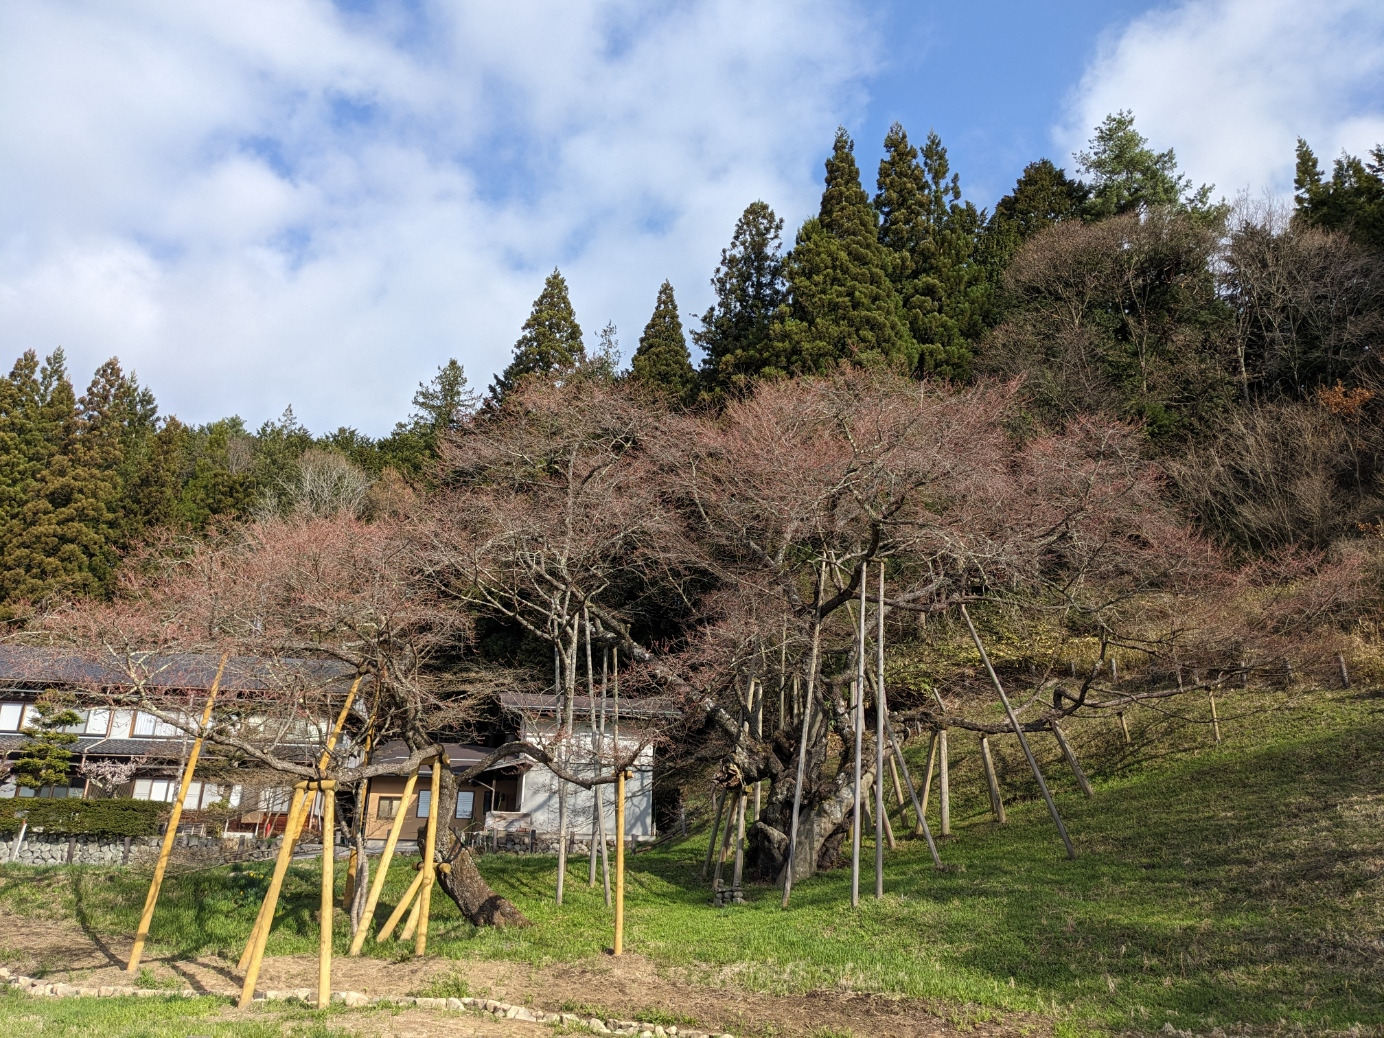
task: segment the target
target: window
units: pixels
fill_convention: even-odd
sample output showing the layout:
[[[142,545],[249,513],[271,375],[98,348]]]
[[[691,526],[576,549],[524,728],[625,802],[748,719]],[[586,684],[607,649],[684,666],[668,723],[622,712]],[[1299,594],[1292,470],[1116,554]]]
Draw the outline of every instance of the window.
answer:
[[[18,731],[23,711],[22,703],[2,703],[0,707],[0,731]]]
[[[148,737],[153,736],[155,731],[156,719],[151,715],[143,713],[137,713],[133,730],[134,737]]]
[[[397,816],[401,802],[401,797],[386,797],[382,796],[377,801],[377,811],[376,815],[377,819],[386,820],[392,820]]]
[[[455,817],[459,819],[468,819],[473,817],[474,807],[474,797],[475,795],[473,791],[459,791],[457,796]]]
[[[105,736],[110,728],[111,711],[107,709],[93,709],[88,715],[85,727],[85,734]]]
[[[291,789],[281,787],[266,789],[260,792],[258,804],[261,811],[282,813],[288,811],[291,803]]]
[[[417,803],[416,817],[421,819],[429,817],[431,790],[419,791]]]
[[[171,802],[177,795],[177,785],[166,779],[135,779],[132,799],[160,802]]]
[[[199,781],[194,781],[189,784],[188,793],[184,799],[183,806],[183,810],[197,810],[199,807],[199,802],[203,784]]]

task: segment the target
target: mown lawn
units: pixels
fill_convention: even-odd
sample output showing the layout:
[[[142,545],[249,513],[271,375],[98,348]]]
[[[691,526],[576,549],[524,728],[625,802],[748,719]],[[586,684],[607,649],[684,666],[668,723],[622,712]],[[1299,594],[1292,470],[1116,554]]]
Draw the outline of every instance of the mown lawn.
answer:
[[[1006,827],[989,822],[972,742],[954,747],[954,834],[941,848],[950,870],[937,873],[921,841],[907,840],[888,859],[884,900],[866,895],[858,912],[849,907],[846,869],[797,885],[791,910],[781,911],[776,890],[752,889],[745,907],[714,910],[699,874],[706,835],[630,858],[626,947],[710,980],[777,992],[839,986],[926,998],[949,1010],[1019,1009],[1049,1015],[1066,1028],[1208,1029],[1237,1023],[1272,1028],[1286,1022],[1312,1029],[1384,1024],[1384,697],[1362,691],[1291,695],[1241,693],[1220,703],[1225,742],[1216,747],[1202,718],[1147,711],[1132,717],[1136,745],[1125,748],[1113,718],[1084,722],[1071,732],[1098,788],[1094,800],[1081,797],[1047,745],[1044,760],[1080,856],[1068,862],[1040,800],[1012,802]],[[494,888],[514,900],[536,925],[514,932],[475,931],[446,900],[435,901],[430,953],[458,958],[499,958],[540,963],[599,954],[609,943],[610,917],[599,893],[585,887],[585,861],[574,864],[563,909],[552,905],[553,859],[490,855],[480,862]],[[150,938],[163,953],[238,956],[268,878],[267,865],[190,873],[169,881]],[[9,912],[71,914],[96,934],[132,933],[147,877],[112,870],[0,868],[0,904]],[[269,954],[314,953],[317,878],[310,862],[293,869]],[[1001,765],[1008,790],[1021,796],[1030,791],[1008,746]],[[412,874],[407,858],[393,868],[381,920]],[[406,950],[368,945],[368,954],[390,957]]]

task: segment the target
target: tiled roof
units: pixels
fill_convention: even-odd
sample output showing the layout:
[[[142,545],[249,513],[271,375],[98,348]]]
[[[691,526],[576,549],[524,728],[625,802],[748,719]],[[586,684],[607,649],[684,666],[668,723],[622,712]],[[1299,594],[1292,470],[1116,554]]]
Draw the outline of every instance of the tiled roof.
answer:
[[[0,645],[0,684],[16,687],[50,686],[123,687],[134,683],[122,662],[109,654],[43,647]],[[292,659],[268,661],[252,657],[232,657],[222,675],[221,687],[227,691],[267,691],[281,688],[291,678],[318,683],[346,680],[355,673],[352,669],[336,661]],[[220,663],[219,655],[190,654],[150,655],[136,661],[147,687],[174,689],[209,689]]]
[[[503,708],[516,713],[542,715],[556,715],[560,705],[559,697],[554,694],[512,693],[501,693],[500,702]],[[638,718],[673,717],[679,716],[681,712],[672,700],[660,698],[621,699],[618,705],[620,716],[624,718]],[[589,719],[591,711],[591,697],[584,695],[576,695],[573,702],[574,714],[580,720]],[[607,723],[612,719],[615,706],[614,699],[608,697],[605,703]],[[598,698],[596,705],[597,713],[601,711],[601,703]]]

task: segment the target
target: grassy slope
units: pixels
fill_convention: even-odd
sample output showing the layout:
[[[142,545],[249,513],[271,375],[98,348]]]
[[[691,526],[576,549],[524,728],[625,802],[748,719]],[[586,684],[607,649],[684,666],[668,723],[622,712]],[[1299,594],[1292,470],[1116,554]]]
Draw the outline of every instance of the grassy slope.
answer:
[[[755,890],[744,908],[712,910],[699,871],[706,836],[631,859],[627,948],[708,977],[774,991],[839,985],[933,999],[952,1016],[1005,1007],[1049,1013],[1069,1023],[1154,1030],[1165,1024],[1200,1030],[1235,1022],[1265,1026],[1288,1020],[1313,1027],[1384,1023],[1384,995],[1378,974],[1384,918],[1384,699],[1356,693],[1322,693],[1293,699],[1244,696],[1221,703],[1225,744],[1212,748],[1207,727],[1146,710],[1134,718],[1136,748],[1125,750],[1113,718],[1086,722],[1071,732],[1096,780],[1096,799],[1081,798],[1042,747],[1080,857],[1067,862],[1040,801],[1015,802],[1002,829],[986,819],[972,741],[953,749],[958,821],[942,855],[955,871],[936,873],[921,842],[909,840],[887,858],[886,898],[850,912],[846,871],[819,876],[795,888],[793,909],[781,912],[775,891]],[[437,900],[430,951],[446,956],[549,961],[595,954],[609,942],[609,917],[599,894],[574,874],[565,908],[551,906],[552,859],[483,858],[486,876],[535,921],[533,929],[511,933],[477,932]],[[217,870],[178,877],[167,885],[150,939],[167,952],[239,954],[269,869],[241,871]],[[70,912],[96,933],[131,933],[143,893],[141,877],[88,869],[0,869],[0,905],[10,912]],[[315,877],[307,863],[294,870],[270,954],[315,952]],[[1005,747],[1001,766],[1010,790],[1025,790],[1014,747]],[[386,903],[403,889],[411,863],[403,861],[392,873]],[[403,953],[394,945],[371,953]]]

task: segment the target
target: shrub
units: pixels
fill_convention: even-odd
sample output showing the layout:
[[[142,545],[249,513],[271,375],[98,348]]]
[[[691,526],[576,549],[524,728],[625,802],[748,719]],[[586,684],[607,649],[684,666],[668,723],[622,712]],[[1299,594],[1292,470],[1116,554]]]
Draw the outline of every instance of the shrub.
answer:
[[[125,836],[138,837],[157,835],[171,807],[166,803],[125,799],[91,800],[74,798],[60,799],[16,798],[0,803],[0,835],[11,836],[19,831],[22,822],[17,813],[26,812],[29,830],[64,836],[99,835],[121,837]]]

